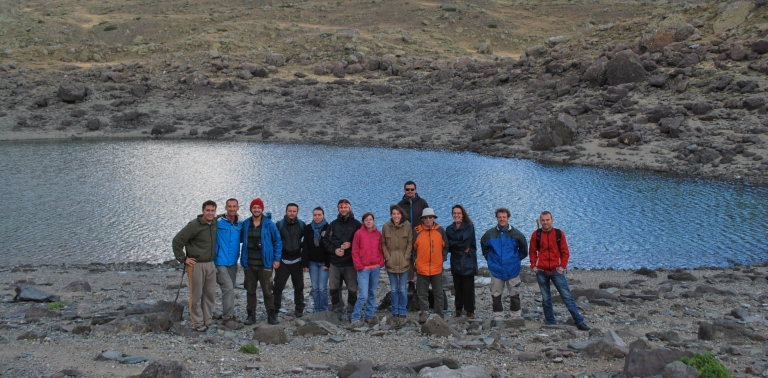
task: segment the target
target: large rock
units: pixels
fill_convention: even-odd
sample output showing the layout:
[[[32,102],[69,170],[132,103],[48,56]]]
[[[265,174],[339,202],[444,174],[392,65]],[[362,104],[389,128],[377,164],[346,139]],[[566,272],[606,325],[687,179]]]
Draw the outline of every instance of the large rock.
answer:
[[[609,61],[607,57],[602,56],[590,65],[585,71],[582,77],[582,80],[586,81],[593,85],[598,86],[602,86],[607,82],[606,71],[606,66]]]
[[[546,151],[552,148],[562,146],[563,144],[562,138],[553,131],[548,127],[540,127],[536,133],[533,137],[531,141],[531,149],[535,151]]]
[[[180,362],[167,360],[154,360],[145,368],[139,376],[139,378],[191,378],[192,376],[191,372]]]
[[[13,300],[16,301],[45,302],[55,302],[59,301],[60,297],[43,291],[27,285],[20,285],[15,288],[16,295]]]
[[[552,131],[560,137],[564,145],[571,145],[576,136],[577,128],[577,124],[575,119],[569,115],[564,113],[559,113],[556,119],[549,120],[548,126]]]
[[[339,329],[335,325],[329,322],[320,320],[322,321],[312,321],[305,324],[301,326],[296,329],[296,334],[303,336],[326,335],[335,335]]]
[[[713,30],[715,34],[719,34],[723,32],[736,29],[743,25],[748,15],[751,13],[755,6],[754,2],[750,1],[736,1],[720,7],[718,11],[718,15],[713,24]]]
[[[485,368],[472,365],[468,365],[457,369],[451,369],[446,366],[441,366],[434,368],[427,367],[420,371],[418,377],[429,378],[491,378],[492,376]]]
[[[34,306],[30,306],[32,307],[28,308],[25,314],[25,319],[53,318],[59,317],[60,315],[58,312],[52,311],[42,307]]]
[[[91,292],[91,288],[89,283],[87,281],[83,280],[77,280],[72,282],[66,286],[62,289],[63,291],[76,292]]]
[[[276,325],[263,325],[254,329],[253,338],[259,342],[263,342],[267,344],[288,344],[288,339],[285,330],[282,326]]]
[[[429,335],[436,336],[451,336],[459,337],[460,333],[447,323],[444,319],[437,315],[431,315],[427,320],[421,327],[421,332]]]
[[[439,358],[434,358],[413,362],[406,365],[409,368],[413,369],[414,371],[419,372],[425,368],[433,368],[441,366],[445,366],[451,369],[457,369],[460,367],[460,363],[458,361],[451,358],[441,358],[437,357]]]
[[[742,342],[749,339],[756,341],[763,341],[767,338],[750,330],[741,324],[726,320],[716,320],[712,323],[701,322],[699,325],[698,336],[699,340],[716,340],[721,341]]]
[[[285,65],[286,61],[285,56],[281,54],[275,53],[271,53],[273,54],[268,54],[265,58],[265,62],[267,65],[271,65],[276,67],[280,67]]]
[[[607,359],[605,360],[611,359],[624,358],[629,352],[629,348],[619,336],[612,330],[607,333],[603,339],[591,343],[584,348],[583,353],[590,357],[596,358]]]
[[[84,84],[80,83],[73,82],[67,81],[63,81],[60,85],[57,92],[57,96],[63,101],[69,103],[73,103],[83,101],[88,94],[88,88]]]
[[[684,20],[680,14],[664,14],[662,15],[657,15],[653,17],[641,39],[640,45],[649,52],[661,52],[664,47],[674,42],[678,42],[683,41],[690,37],[695,32],[695,28]]]
[[[636,349],[632,349],[625,359],[623,370],[623,377],[648,377],[657,375],[662,373],[667,364],[685,357],[690,357],[694,354],[689,351],[683,351],[664,348],[653,349],[655,350]]]
[[[639,82],[645,81],[647,77],[647,73],[642,64],[635,53],[630,50],[624,50],[624,51],[617,53],[615,57],[606,64],[606,73],[607,83],[612,86],[626,83]]]
[[[366,376],[370,377],[373,373],[373,365],[372,361],[367,359],[363,359],[355,362],[348,363],[341,367],[337,374],[337,378],[347,378],[355,374],[358,374],[355,376]]]
[[[674,361],[674,362],[667,364],[662,372],[662,378],[698,378],[699,374],[697,370],[691,366],[687,365],[680,361]]]

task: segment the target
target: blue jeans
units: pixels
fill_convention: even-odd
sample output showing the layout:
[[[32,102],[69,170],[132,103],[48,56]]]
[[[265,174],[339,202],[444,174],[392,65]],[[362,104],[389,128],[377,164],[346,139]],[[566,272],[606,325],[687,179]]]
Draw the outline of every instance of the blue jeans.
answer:
[[[537,273],[537,280],[542,296],[542,304],[547,325],[552,325],[556,324],[556,319],[554,313],[551,297],[551,292],[550,281],[554,284],[561,297],[572,317],[576,326],[585,322],[578,310],[572,293],[567,282],[565,275],[559,273],[555,270],[551,273],[547,273],[540,270]]]
[[[310,261],[309,264],[311,284],[312,287],[311,292],[314,303],[314,312],[319,312],[328,311],[328,304],[329,298],[328,293],[329,271],[324,269],[324,263]]]
[[[390,281],[391,295],[392,314],[405,316],[407,307],[407,293],[408,271],[401,273],[392,273],[388,272],[388,276]]]
[[[351,321],[356,321],[360,320],[363,307],[365,305],[365,319],[369,319],[374,317],[374,313],[376,306],[376,298],[379,276],[381,268],[377,267],[372,269],[366,269],[357,272],[358,296],[351,317]]]

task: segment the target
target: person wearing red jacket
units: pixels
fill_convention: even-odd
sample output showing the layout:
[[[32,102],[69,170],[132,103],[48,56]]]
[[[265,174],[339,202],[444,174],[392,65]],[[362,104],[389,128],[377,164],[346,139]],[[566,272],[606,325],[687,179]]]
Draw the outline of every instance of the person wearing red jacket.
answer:
[[[536,275],[542,298],[542,305],[547,326],[557,324],[552,303],[550,282],[552,282],[559,293],[572,317],[576,326],[579,330],[586,331],[590,329],[579,312],[565,276],[565,272],[570,254],[565,235],[561,230],[553,228],[553,217],[549,211],[543,211],[540,215],[541,228],[533,232],[529,245],[529,257],[532,268]]]
[[[376,306],[376,297],[380,272],[385,263],[381,242],[382,237],[374,222],[374,215],[368,211],[362,217],[363,224],[355,234],[352,244],[352,258],[354,267],[357,272],[357,279],[359,290],[357,299],[351,317],[351,326],[355,328],[362,326],[361,317],[364,306],[366,322],[371,325],[376,325],[374,314]]]

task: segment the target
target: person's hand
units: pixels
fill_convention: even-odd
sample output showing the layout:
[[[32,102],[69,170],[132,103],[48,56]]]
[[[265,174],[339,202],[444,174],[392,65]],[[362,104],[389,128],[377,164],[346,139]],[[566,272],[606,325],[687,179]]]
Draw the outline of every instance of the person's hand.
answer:
[[[280,265],[280,262],[278,261],[274,261],[272,265],[273,269],[278,269]]]
[[[324,265],[322,269],[325,271],[328,271],[329,269],[329,268],[325,266]]]
[[[306,268],[303,268],[304,273],[305,272],[309,272],[309,268],[308,267],[304,267]]]
[[[538,272],[538,268],[537,267],[533,267],[532,269],[534,273],[537,273]]]
[[[196,263],[196,259],[194,258],[188,258],[190,257],[186,258],[185,263],[188,266],[193,267]]]
[[[349,242],[345,242],[341,245],[341,249],[347,249],[351,247],[351,243]]]
[[[464,252],[464,253],[468,253],[470,249],[468,248],[466,248]]]
[[[340,257],[342,257],[344,254],[344,249],[340,248],[338,248],[335,250],[335,254]]]
[[[559,274],[564,274],[562,273],[566,270],[565,269],[561,267],[557,267],[556,270]]]

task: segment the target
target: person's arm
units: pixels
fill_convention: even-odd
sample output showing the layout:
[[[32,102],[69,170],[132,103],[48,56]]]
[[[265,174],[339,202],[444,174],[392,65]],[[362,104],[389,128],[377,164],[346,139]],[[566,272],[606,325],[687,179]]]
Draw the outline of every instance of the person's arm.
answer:
[[[561,240],[560,257],[561,261],[560,265],[563,269],[567,269],[567,266],[569,261],[570,253],[568,245],[566,239],[565,233],[561,231]]]
[[[476,238],[474,225],[470,223],[469,228],[469,244],[466,251],[467,253],[472,252],[476,254],[477,247],[477,243]]]
[[[190,224],[188,224],[178,232],[172,241],[172,249],[176,260],[185,265],[187,259],[186,255],[184,251],[185,246],[191,237],[191,228]]]
[[[352,260],[356,271],[361,271],[364,269],[364,265],[362,264],[361,257],[362,250],[361,241],[362,238],[358,236],[358,237],[353,238],[352,242],[352,246],[351,250]],[[362,232],[358,231],[356,232]]]
[[[489,253],[490,247],[490,246],[488,242],[490,238],[489,231],[487,231],[481,238],[480,244],[481,246],[481,251],[483,256],[486,260],[487,262]]]
[[[438,229],[439,234],[442,236],[444,246],[443,244],[442,253],[443,261],[446,261],[448,253],[448,242],[445,230],[441,225]]]
[[[246,220],[247,223],[244,223],[241,229],[241,235],[240,233],[241,238],[240,257],[240,263],[244,270],[248,268],[248,252],[247,237],[249,225],[251,224],[250,220]]]
[[[309,243],[314,243],[314,232],[310,224],[304,226],[303,233],[303,239],[301,244],[302,246],[301,261],[305,272],[309,271],[309,252],[311,247]]]
[[[391,258],[391,254],[387,245],[386,241],[386,237],[389,228],[385,224],[382,228],[382,234],[381,241],[380,245],[382,254],[385,260],[386,261],[390,259]]]
[[[272,238],[274,253],[273,269],[277,269],[279,267],[282,255],[282,247],[283,249],[280,233],[277,228],[274,222],[268,222]]]
[[[325,248],[329,255],[335,254],[336,250],[341,247],[342,241],[338,237],[334,231],[333,233],[333,228],[332,224],[328,224],[328,229],[323,239]]]
[[[410,226],[410,224],[407,224],[402,227],[406,227],[408,232],[405,256],[414,256],[413,252],[414,250],[413,246],[414,240],[414,235],[413,230]],[[415,257],[412,257],[414,261],[415,261]]]

